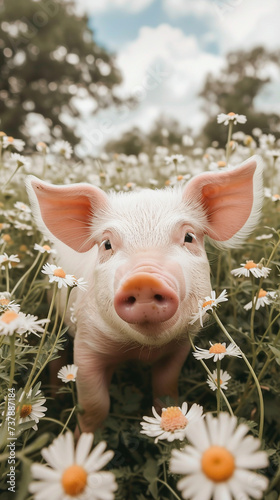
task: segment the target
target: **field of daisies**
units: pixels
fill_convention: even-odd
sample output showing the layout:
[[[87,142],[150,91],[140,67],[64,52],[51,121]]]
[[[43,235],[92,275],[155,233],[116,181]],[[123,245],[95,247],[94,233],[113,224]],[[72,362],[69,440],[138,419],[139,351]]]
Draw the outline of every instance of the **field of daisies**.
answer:
[[[255,129],[249,137],[238,129],[247,117],[232,113],[218,115],[218,122],[229,131],[226,148],[210,147],[204,150],[193,137],[183,136],[181,145],[171,148],[158,147],[150,158],[145,152],[135,156],[101,154],[99,158],[75,162],[71,145],[62,139],[50,145],[40,142],[30,153],[23,141],[0,132],[0,269],[0,407],[1,415],[0,438],[0,499],[28,500],[88,500],[133,499],[244,500],[253,499],[280,500],[280,294],[279,290],[280,242],[280,142],[271,134]],[[87,294],[86,277],[74,275],[58,266],[55,248],[37,231],[25,187],[26,176],[32,174],[43,180],[56,184],[88,182],[105,190],[128,191],[148,187],[158,189],[186,182],[201,171],[232,169],[254,154],[260,154],[264,164],[264,199],[261,222],[242,247],[236,250],[220,251],[208,245],[207,250],[211,268],[212,291],[210,297],[202,297],[194,319],[200,318],[202,327],[199,335],[191,339],[192,350],[183,368],[179,382],[180,402],[165,399],[160,415],[153,406],[149,367],[133,363],[121,366],[114,376],[110,391],[111,399],[110,413],[103,426],[94,435],[82,433],[77,441],[74,436],[80,409],[76,391],[77,368],[73,363],[73,344],[64,321],[70,295],[76,286]],[[63,288],[67,290],[63,316],[59,316],[57,305]],[[54,373],[49,364],[60,357],[62,367]],[[75,324],[74,312],[70,310],[73,329]]]

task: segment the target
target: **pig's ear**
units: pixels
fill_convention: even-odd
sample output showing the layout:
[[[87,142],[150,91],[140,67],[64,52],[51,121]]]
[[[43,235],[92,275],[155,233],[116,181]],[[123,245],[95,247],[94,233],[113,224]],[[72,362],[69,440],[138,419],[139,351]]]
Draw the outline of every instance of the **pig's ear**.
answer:
[[[77,184],[62,186],[55,186],[44,182],[33,176],[28,176],[26,184],[34,215],[39,228],[53,240],[55,238],[61,241],[76,251],[81,252],[87,252],[95,243],[91,237],[93,220],[96,211],[105,208],[108,203],[108,199],[105,193],[98,188],[87,184]]]
[[[263,196],[262,177],[262,160],[259,156],[255,155],[238,167],[221,172],[206,172],[198,175],[189,181],[183,193],[184,200],[189,203],[202,204],[207,217],[207,222],[205,230],[206,234],[218,245],[224,247],[236,247],[243,241],[256,226],[258,222],[262,205]]]

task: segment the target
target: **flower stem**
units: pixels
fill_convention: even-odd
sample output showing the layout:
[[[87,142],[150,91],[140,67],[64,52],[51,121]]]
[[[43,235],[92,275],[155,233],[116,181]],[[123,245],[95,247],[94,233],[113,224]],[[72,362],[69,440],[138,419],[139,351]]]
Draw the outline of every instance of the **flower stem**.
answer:
[[[179,496],[176,493],[168,484],[168,483],[158,478],[156,478],[156,482],[157,481],[161,483],[166,486],[173,495],[177,500],[181,500]]]
[[[228,165],[230,154],[230,143],[232,134],[233,126],[233,121],[231,120],[230,119],[229,124],[228,135],[226,147],[226,165]]]
[[[217,417],[219,414],[221,409],[221,405],[220,390],[221,390],[220,383],[220,372],[221,362],[218,358],[216,365],[217,365],[217,389],[216,393],[217,403]]]
[[[252,367],[247,358],[230,335],[220,320],[214,309],[213,311],[213,316],[217,323],[219,325],[223,332],[229,340],[231,342],[237,347],[239,348],[240,353],[250,372],[255,382],[258,393],[259,399],[260,422],[259,423],[259,437],[260,441],[262,439],[264,423],[264,404],[263,397],[259,381]]]

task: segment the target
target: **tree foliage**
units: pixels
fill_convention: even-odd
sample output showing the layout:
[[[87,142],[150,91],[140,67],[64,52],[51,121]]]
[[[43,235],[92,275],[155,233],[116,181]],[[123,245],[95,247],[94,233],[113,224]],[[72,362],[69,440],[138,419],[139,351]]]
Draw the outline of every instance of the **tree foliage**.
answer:
[[[245,133],[250,134],[255,127],[260,128],[265,134],[268,130],[272,133],[279,136],[279,115],[275,113],[270,113],[258,112],[255,108],[255,102],[256,98],[271,80],[266,69],[269,64],[274,64],[279,66],[280,58],[280,52],[269,52],[262,47],[257,47],[250,51],[242,51],[232,52],[227,55],[226,64],[218,76],[210,74],[207,76],[204,87],[200,95],[204,100],[203,108],[209,117],[209,119],[203,131],[208,141],[218,141],[223,146],[226,140],[226,129],[217,124],[217,113],[225,112],[223,113],[233,112],[246,115],[247,121],[241,128]]]
[[[114,57],[94,41],[93,34],[88,25],[88,17],[77,14],[73,3],[68,0],[0,0],[0,72],[0,105],[1,127],[8,135],[16,135],[20,129],[23,138],[27,133],[24,124],[28,113],[35,113],[41,115],[57,137],[62,136],[73,144],[79,142],[74,127],[74,118],[80,115],[78,100],[87,99],[94,112],[119,101],[114,91],[116,86],[121,82],[121,75],[115,64]]]

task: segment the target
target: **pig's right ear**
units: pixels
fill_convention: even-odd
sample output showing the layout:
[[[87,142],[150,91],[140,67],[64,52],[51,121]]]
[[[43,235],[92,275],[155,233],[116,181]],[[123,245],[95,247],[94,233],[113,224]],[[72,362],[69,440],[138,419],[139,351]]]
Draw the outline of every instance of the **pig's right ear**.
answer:
[[[89,250],[94,246],[95,242],[91,237],[93,220],[96,211],[101,210],[108,205],[108,199],[105,193],[98,188],[84,183],[79,184],[55,186],[44,182],[33,176],[28,176],[26,183],[29,197],[35,219],[40,229],[52,239],[56,238],[78,252],[85,252]]]

